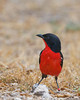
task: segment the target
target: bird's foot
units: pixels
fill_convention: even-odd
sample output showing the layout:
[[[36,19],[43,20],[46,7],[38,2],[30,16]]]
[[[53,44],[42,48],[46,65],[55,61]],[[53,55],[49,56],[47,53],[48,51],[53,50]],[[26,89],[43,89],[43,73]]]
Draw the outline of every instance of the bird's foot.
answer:
[[[55,93],[61,93],[60,88],[57,89],[59,90]]]
[[[39,84],[37,84],[37,83],[33,85],[31,93],[32,92],[34,92],[36,88],[37,88]]]
[[[60,88],[58,88],[58,91],[60,91]]]

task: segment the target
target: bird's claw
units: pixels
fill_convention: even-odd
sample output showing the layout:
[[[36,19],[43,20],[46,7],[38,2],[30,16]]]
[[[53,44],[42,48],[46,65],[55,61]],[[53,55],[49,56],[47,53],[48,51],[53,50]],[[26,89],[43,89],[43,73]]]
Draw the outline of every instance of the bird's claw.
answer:
[[[38,86],[37,82],[36,84],[33,85],[31,93],[32,91],[33,93]]]
[[[58,91],[60,91],[60,88],[58,88]]]

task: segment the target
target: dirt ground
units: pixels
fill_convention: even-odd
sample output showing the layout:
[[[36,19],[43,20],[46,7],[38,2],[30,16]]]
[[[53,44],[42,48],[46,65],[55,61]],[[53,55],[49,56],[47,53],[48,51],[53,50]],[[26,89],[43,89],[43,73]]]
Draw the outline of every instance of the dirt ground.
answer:
[[[47,86],[49,90],[49,94],[52,96],[52,100],[79,100],[80,98],[80,0],[65,0],[67,1],[61,0],[11,0],[0,0],[0,100],[49,100],[45,98],[42,98],[42,96],[38,96],[30,93],[32,86],[39,81],[41,77],[41,73],[39,69],[39,55],[40,51],[44,48],[44,44],[42,40],[37,37],[36,38],[36,34],[54,33],[55,34],[60,38],[62,45],[62,50],[64,57],[64,62],[62,71],[59,76],[58,81],[62,92],[60,93],[56,93],[53,91],[57,91],[57,87],[55,82],[54,77],[50,76],[47,78],[43,80],[41,84],[43,84]]]

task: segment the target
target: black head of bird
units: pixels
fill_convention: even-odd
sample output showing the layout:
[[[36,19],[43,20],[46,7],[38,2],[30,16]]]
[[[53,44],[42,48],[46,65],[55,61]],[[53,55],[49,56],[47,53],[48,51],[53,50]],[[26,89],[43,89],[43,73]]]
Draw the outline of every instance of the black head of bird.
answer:
[[[61,48],[61,44],[60,40],[56,35],[49,33],[45,34],[41,35],[43,34],[40,34],[36,35],[41,38],[45,41],[52,51],[57,52],[55,53],[60,52]]]

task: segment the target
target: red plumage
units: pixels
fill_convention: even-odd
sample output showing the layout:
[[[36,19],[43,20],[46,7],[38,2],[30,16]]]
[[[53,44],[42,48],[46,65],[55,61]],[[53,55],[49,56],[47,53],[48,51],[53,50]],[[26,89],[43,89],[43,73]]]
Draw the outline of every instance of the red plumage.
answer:
[[[46,46],[44,50],[42,52],[40,56],[40,69],[43,74],[47,75],[58,76],[61,71],[62,67],[61,69],[61,57],[60,53],[56,53],[51,50],[48,46],[46,42],[44,41]]]

